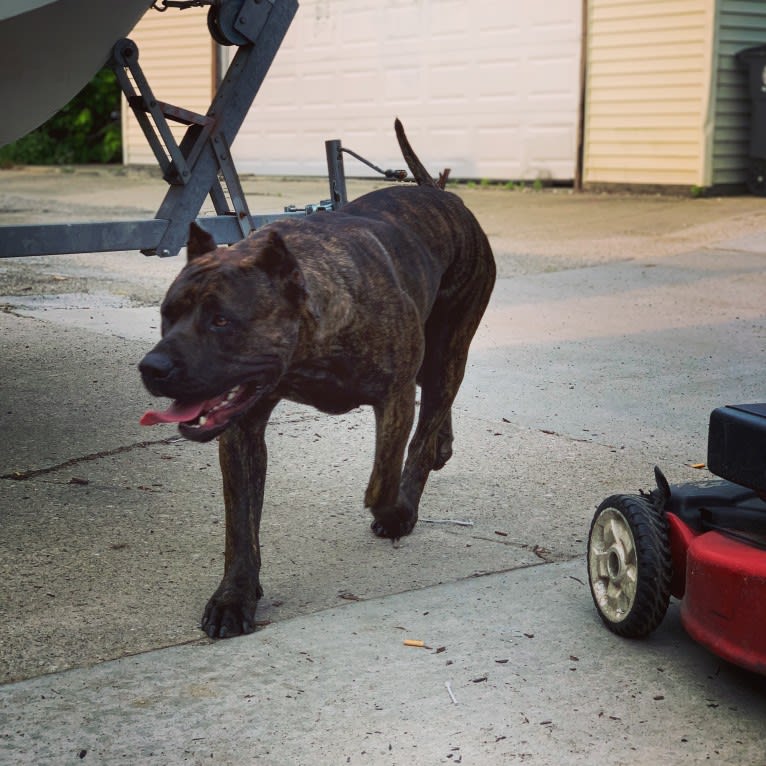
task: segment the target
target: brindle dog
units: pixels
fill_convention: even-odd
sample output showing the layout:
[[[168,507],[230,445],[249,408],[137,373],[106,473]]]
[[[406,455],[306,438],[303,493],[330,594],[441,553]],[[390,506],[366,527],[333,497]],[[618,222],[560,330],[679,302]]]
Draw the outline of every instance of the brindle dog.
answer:
[[[282,399],[308,404],[326,413],[344,413],[363,404],[373,406],[376,422],[375,457],[364,501],[373,514],[372,531],[380,537],[395,539],[412,532],[428,473],[443,467],[452,454],[451,407],[464,373],[469,345],[487,305],[495,280],[495,264],[488,240],[474,216],[458,197],[442,190],[417,159],[397,119],[395,127],[401,150],[419,185],[385,188],[362,196],[340,210],[271,223],[231,247],[217,247],[211,236],[192,223],[188,245],[188,262],[172,284],[162,304],[162,339],[139,365],[144,384],[151,394],[175,400],[166,412],[146,412],[141,423],[176,422],[183,437],[200,442],[218,437],[226,515],[225,567],[223,580],[205,608],[201,627],[212,638],[253,632],[257,599],[261,597],[259,533],[267,460],[264,433],[273,408]],[[418,424],[404,459],[415,411],[416,384],[422,388]]]

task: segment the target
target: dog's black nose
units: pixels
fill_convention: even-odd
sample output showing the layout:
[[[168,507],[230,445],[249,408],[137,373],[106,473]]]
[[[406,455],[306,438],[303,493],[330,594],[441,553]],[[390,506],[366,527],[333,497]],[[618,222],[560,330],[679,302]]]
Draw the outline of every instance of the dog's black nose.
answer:
[[[139,370],[145,382],[166,380],[170,375],[174,368],[174,364],[171,358],[162,352],[152,351],[147,354],[139,364]]]

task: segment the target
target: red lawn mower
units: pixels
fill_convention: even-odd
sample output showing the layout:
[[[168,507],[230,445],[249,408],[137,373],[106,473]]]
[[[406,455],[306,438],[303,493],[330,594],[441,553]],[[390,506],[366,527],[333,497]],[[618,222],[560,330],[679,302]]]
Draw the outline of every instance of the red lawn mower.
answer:
[[[632,638],[646,637],[663,621],[671,595],[680,600],[681,622],[690,636],[715,654],[750,671],[766,675],[766,403],[725,406],[711,412],[708,436],[708,469],[720,479],[670,486],[661,471],[655,467],[656,490],[638,495],[614,495],[603,501],[596,511],[590,529],[587,554],[590,588],[596,608],[605,625],[617,635]]]

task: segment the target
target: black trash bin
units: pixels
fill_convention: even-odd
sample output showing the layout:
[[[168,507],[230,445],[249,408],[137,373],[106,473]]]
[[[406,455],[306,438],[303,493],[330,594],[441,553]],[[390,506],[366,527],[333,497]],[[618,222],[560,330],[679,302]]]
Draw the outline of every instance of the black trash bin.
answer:
[[[736,57],[740,65],[747,70],[748,78],[748,92],[751,105],[749,163],[747,179],[748,189],[754,194],[766,197],[766,44],[745,49],[737,53]]]

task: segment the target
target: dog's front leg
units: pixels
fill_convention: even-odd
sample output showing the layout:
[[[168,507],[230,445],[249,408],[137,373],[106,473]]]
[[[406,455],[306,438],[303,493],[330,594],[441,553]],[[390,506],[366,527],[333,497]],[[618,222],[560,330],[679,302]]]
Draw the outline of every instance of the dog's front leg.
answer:
[[[400,501],[399,490],[405,449],[414,418],[416,388],[413,380],[391,392],[385,401],[374,407],[376,419],[376,441],[374,465],[365,497],[365,504],[375,516],[370,528],[377,536],[396,539],[411,532],[417,520],[417,509]]]
[[[232,425],[220,437],[219,456],[222,473],[226,518],[225,568],[222,582],[207,604],[201,623],[202,629],[212,638],[224,638],[254,632],[257,601],[263,594],[259,579],[260,564],[259,529],[263,501],[267,459],[265,432],[272,406]]]

